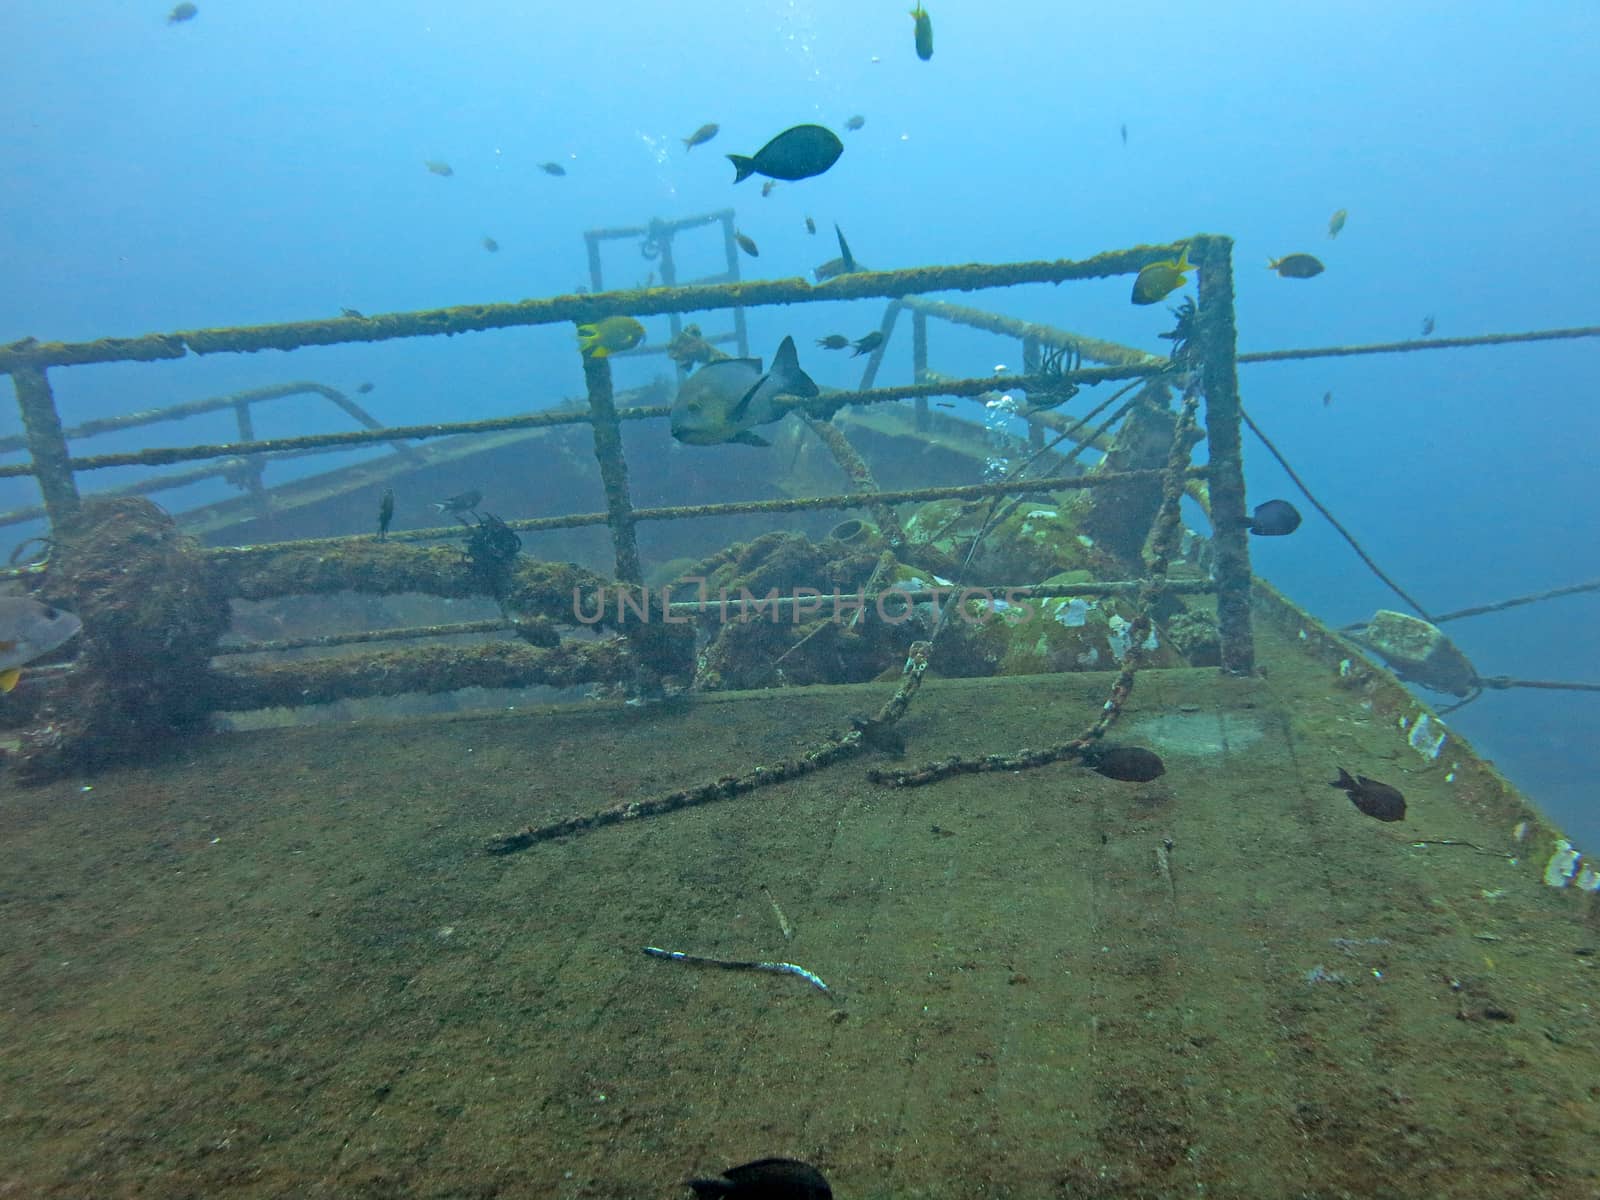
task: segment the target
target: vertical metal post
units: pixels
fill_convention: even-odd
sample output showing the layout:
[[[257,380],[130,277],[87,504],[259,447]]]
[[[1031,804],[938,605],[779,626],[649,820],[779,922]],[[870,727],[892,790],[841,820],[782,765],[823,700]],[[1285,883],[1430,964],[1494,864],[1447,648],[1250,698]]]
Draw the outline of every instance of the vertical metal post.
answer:
[[[603,484],[616,561],[616,576],[620,582],[638,584],[643,582],[637,547],[628,482],[628,475],[614,400],[610,366],[608,358],[584,356],[583,361],[592,421],[595,449]]]
[[[1036,336],[1028,335],[1022,339],[1023,370],[1025,374],[1032,375],[1038,372],[1041,364],[1040,341]],[[1045,443],[1043,426],[1035,422],[1029,422],[1029,442],[1032,449],[1042,449]]]
[[[603,291],[602,265],[598,238],[591,232],[585,232],[585,238],[591,290],[595,292]]]
[[[733,214],[730,209],[721,216],[724,231],[725,251],[728,268],[728,278],[733,281],[741,280],[739,253]],[[740,305],[733,308],[733,313],[736,341],[740,357],[750,357],[750,352],[746,317],[744,307]]]
[[[246,457],[240,471],[258,514],[265,515],[269,507],[263,483],[264,463],[260,455]],[[246,398],[235,399],[234,403],[240,442],[247,443],[256,440],[250,403]]]
[[[925,381],[928,368],[928,352],[927,319],[925,313],[914,308],[912,318],[913,348],[913,382],[919,384]],[[927,397],[917,396],[914,402],[914,427],[919,431],[926,431],[929,424],[929,406]]]
[[[1223,236],[1199,235],[1190,242],[1191,259],[1199,273],[1198,331],[1196,344],[1205,399],[1205,422],[1210,468],[1209,483],[1222,670],[1246,676],[1254,670],[1251,600],[1252,573],[1249,555],[1241,440],[1241,410],[1237,377],[1235,312],[1231,263],[1232,239]]]
[[[45,370],[31,365],[15,365],[11,372],[28,446],[46,513],[53,531],[76,515],[81,503],[70,462],[70,454]]]

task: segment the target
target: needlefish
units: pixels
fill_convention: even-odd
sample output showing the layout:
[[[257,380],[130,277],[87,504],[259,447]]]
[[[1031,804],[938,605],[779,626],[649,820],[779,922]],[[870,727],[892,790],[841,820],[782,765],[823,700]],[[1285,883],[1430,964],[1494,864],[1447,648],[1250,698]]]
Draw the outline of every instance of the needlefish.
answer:
[[[749,970],[798,976],[822,992],[831,994],[830,988],[818,975],[794,963],[740,960],[727,960],[667,950],[652,946],[645,946],[642,951],[649,956],[695,965],[712,966],[730,970]]]

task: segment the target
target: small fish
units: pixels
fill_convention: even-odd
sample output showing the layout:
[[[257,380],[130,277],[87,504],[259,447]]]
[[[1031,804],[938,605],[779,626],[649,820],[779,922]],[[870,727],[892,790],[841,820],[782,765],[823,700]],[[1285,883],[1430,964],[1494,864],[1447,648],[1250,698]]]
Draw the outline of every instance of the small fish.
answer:
[[[473,488],[440,501],[432,502],[432,506],[437,512],[456,514],[475,511],[482,501],[483,497],[481,491]]]
[[[561,164],[552,161],[538,164],[539,168],[548,175],[559,177],[567,175],[567,171]]]
[[[1173,291],[1187,283],[1187,272],[1193,268],[1187,259],[1187,247],[1185,245],[1178,260],[1163,260],[1148,264],[1138,273],[1133,286],[1131,299],[1134,305],[1147,305],[1157,303]]]
[[[720,127],[717,123],[706,123],[701,126],[687,138],[682,139],[687,151],[691,150],[696,146],[701,145],[711,140],[718,134]]]
[[[865,121],[864,116],[858,114],[850,117],[845,123],[845,128],[849,131],[857,131],[864,127]]]
[[[922,3],[918,0],[917,6],[909,13],[915,22],[914,33],[915,49],[918,58],[923,61],[930,61],[933,53],[933,34],[931,20]]]
[[[365,320],[368,318],[361,311],[353,308],[345,307],[341,307],[340,311],[341,317],[349,319]]]
[[[31,597],[21,596],[0,596],[0,693],[9,693],[15,688],[24,666],[63,645],[82,629],[82,621],[76,615],[53,607]]]
[[[828,170],[842,154],[843,144],[832,131],[816,124],[803,124],[791,128],[774,137],[753,156],[726,155],[736,168],[735,184],[755,173],[776,180],[795,181],[819,175]]]
[[[1302,516],[1294,506],[1285,500],[1274,499],[1257,506],[1247,527],[1250,533],[1259,536],[1284,536],[1292,533],[1302,524]]]
[[[1435,326],[1435,321],[1433,315],[1428,315],[1423,320],[1421,324],[1421,336],[1425,337],[1429,336],[1434,332]]]
[[[808,234],[815,235],[816,231],[816,225],[814,219],[810,216],[805,217],[805,224]]]
[[[1120,131],[1121,141],[1124,147],[1127,145],[1128,137],[1128,128],[1125,122],[1120,125]]]
[[[394,515],[395,507],[395,496],[392,488],[385,488],[381,497],[378,512],[378,526],[377,541],[385,541]]]
[[[807,398],[819,395],[818,387],[800,367],[793,339],[786,335],[776,354],[771,371],[763,373],[761,359],[739,358],[721,359],[707,364],[682,383],[670,412],[672,437],[689,445],[711,445],[733,442],[761,447],[771,444],[751,431],[756,426],[782,419],[786,412],[774,403],[780,393]]]
[[[369,381],[360,384],[356,389],[357,393],[364,395],[373,392],[375,385]]]
[[[430,173],[443,177],[450,177],[454,175],[453,168],[446,162],[435,160],[425,160],[424,165]]]
[[[1152,751],[1140,747],[1113,745],[1096,745],[1083,752],[1082,761],[1088,768],[1105,777],[1122,782],[1149,782],[1165,774],[1164,764],[1159,756]]]
[[[840,350],[850,345],[850,341],[846,336],[838,334],[831,334],[817,340],[816,344],[820,347],[830,350]]]
[[[167,19],[169,24],[175,24],[190,21],[198,15],[198,7],[193,3],[186,2],[177,4],[170,12]]]
[[[1321,402],[1325,408],[1331,406],[1333,395],[1331,390],[1325,392]]]
[[[481,242],[483,249],[490,253],[497,253],[500,248],[499,243],[493,237],[485,235]]]
[[[759,248],[753,239],[739,231],[735,231],[734,237],[741,250],[751,257],[759,257]]]
[[[874,331],[852,343],[854,350],[852,357],[857,357],[875,350],[884,343],[884,334],[880,331]]]
[[[1268,267],[1284,278],[1310,278],[1324,272],[1324,265],[1316,258],[1310,254],[1297,253],[1269,261]]]
[[[1329,220],[1328,229],[1328,235],[1330,239],[1336,238],[1345,226],[1348,214],[1346,209],[1341,208],[1335,212]]]
[[[645,337],[645,329],[636,319],[623,316],[611,316],[594,323],[578,325],[577,332],[580,351],[585,357],[604,358],[614,353],[630,349],[640,343]]]
[[[1403,795],[1398,789],[1362,775],[1352,778],[1343,768],[1339,768],[1339,777],[1329,785],[1346,791],[1353,804],[1364,814],[1380,821],[1390,822],[1403,820],[1406,810],[1406,803]]]
[[[687,1179],[686,1184],[700,1200],[832,1200],[831,1188],[824,1176],[810,1164],[788,1158],[764,1158],[724,1170],[717,1179]]]

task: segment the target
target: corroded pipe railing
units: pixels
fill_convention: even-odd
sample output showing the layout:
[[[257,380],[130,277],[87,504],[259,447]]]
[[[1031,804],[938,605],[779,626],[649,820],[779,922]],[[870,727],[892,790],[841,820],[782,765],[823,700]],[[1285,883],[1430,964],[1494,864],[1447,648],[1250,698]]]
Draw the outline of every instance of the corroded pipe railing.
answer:
[[[28,473],[37,475],[44,507],[54,528],[71,519],[79,511],[80,499],[70,461],[70,454],[46,373],[42,368],[23,365],[12,370],[12,377],[32,461]]]
[[[941,319],[947,322],[1061,349],[1074,349],[1087,361],[1126,366],[1158,364],[1165,362],[1160,356],[1105,340],[1087,337],[1050,326],[960,305],[913,296],[905,299],[904,304],[914,312]]]

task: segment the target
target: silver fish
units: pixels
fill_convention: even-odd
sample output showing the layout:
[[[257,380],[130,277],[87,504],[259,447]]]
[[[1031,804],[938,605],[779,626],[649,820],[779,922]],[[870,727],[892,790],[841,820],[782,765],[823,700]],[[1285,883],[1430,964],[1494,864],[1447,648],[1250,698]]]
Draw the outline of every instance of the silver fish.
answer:
[[[774,403],[780,393],[807,398],[819,395],[817,386],[800,367],[792,337],[785,337],[777,352],[771,372],[763,373],[761,359],[723,359],[704,366],[681,385],[670,415],[672,435],[679,441],[693,445],[710,445],[732,442],[760,446],[771,444],[750,430],[756,426],[779,420],[786,412]]]
[[[61,646],[82,630],[82,621],[75,614],[54,608],[30,597],[0,596],[0,691],[9,692],[15,685],[19,668]]]

